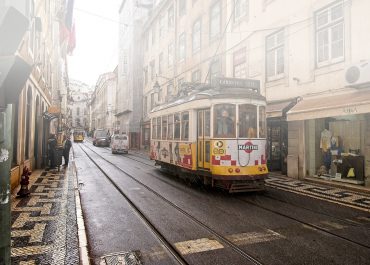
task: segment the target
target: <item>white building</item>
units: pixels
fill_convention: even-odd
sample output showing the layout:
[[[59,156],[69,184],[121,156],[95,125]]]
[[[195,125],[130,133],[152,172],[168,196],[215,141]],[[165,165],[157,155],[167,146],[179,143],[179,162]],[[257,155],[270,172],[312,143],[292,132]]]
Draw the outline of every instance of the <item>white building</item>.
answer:
[[[82,128],[89,132],[90,129],[90,111],[89,109],[91,97],[93,91],[91,87],[84,83],[76,80],[70,80],[69,85],[69,100],[68,104],[70,113],[70,124],[72,128]]]

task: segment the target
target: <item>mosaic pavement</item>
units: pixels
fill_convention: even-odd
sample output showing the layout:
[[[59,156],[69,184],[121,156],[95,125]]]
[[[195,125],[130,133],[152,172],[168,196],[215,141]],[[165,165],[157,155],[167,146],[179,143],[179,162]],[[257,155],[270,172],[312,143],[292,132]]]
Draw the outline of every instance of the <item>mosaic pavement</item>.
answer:
[[[66,172],[48,171],[38,172],[39,174],[32,175],[30,179],[30,196],[26,198],[15,198],[16,192],[12,197],[12,228],[11,235],[12,239],[11,258],[11,263],[23,265],[40,264],[79,264],[79,254],[75,205],[74,179],[71,169]]]
[[[269,178],[266,181],[266,185],[269,187],[275,188],[316,198],[328,201],[347,206],[358,209],[363,211],[370,212],[370,195],[363,194],[356,192],[343,189],[320,185],[313,184],[282,176],[270,174]]]

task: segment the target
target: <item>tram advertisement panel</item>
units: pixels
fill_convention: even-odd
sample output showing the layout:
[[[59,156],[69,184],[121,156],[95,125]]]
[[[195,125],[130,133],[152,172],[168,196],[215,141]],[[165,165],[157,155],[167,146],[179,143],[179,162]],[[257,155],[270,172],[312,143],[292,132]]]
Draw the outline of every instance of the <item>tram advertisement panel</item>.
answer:
[[[211,162],[212,172],[215,174],[228,174],[232,173],[225,168],[231,168],[238,167],[237,172],[233,171],[234,173],[257,174],[267,174],[266,157],[266,139],[231,139],[229,140],[213,140],[211,146]]]
[[[195,157],[196,145],[195,143],[181,142],[156,141],[152,141],[151,152],[151,159],[160,161],[186,168],[191,169],[195,169]]]

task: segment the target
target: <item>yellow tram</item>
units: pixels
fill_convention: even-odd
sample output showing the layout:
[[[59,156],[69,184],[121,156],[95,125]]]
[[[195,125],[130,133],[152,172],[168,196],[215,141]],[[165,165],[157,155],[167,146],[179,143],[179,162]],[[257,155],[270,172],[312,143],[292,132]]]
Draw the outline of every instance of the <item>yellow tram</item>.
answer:
[[[84,141],[85,131],[82,129],[75,129],[73,133],[73,138],[74,142],[82,142]]]
[[[181,177],[194,181],[228,190],[230,193],[257,190],[263,190],[265,181],[268,174],[266,154],[266,100],[260,93],[258,80],[228,78],[220,78],[213,80],[212,85],[185,83],[180,91],[181,95],[174,101],[163,104],[153,109],[151,113],[151,142],[150,157],[159,165],[170,170]]]

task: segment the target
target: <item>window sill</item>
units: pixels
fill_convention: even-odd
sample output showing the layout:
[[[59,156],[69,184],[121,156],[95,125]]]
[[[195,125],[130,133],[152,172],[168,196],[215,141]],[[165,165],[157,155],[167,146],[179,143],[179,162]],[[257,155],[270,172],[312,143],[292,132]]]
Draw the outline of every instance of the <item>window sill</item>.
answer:
[[[345,62],[344,58],[339,61],[332,62],[322,63],[316,67],[315,72],[315,76],[318,76],[326,74],[333,72],[340,71],[345,69]]]
[[[281,75],[271,76],[273,77],[268,77],[265,82],[265,87],[270,87],[280,85],[285,83],[285,76],[286,78],[285,74],[279,74]]]

